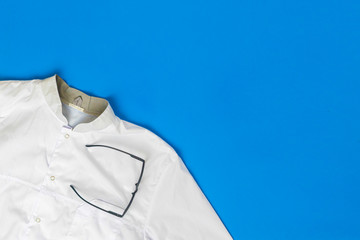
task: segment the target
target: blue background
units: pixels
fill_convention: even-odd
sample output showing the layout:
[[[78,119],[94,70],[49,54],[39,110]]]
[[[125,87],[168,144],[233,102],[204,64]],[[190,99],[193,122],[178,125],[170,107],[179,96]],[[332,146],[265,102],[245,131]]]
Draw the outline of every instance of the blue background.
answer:
[[[0,79],[21,79],[44,78],[57,73],[72,86],[93,95],[107,98],[120,118],[150,129],[170,144],[179,154],[232,235],[236,239],[360,239],[360,147],[360,111],[359,107],[360,73],[360,1],[203,1],[199,0],[167,1],[29,1],[1,0],[0,5]]]

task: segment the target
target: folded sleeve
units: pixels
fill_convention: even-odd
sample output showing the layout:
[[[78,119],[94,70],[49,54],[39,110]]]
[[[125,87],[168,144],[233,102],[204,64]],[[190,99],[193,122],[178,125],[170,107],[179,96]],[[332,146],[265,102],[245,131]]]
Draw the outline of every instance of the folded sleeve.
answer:
[[[0,117],[5,110],[7,103],[7,95],[8,95],[7,91],[9,84],[9,82],[4,80],[0,80]]]
[[[150,207],[150,213],[148,217],[146,226],[148,239],[155,240],[186,240],[227,240],[232,238],[212,206],[203,193],[179,156],[175,154],[172,159],[163,170],[158,181]]]
[[[15,103],[15,102],[19,96],[19,91],[21,84],[22,86],[22,81],[16,80],[0,80],[0,116],[12,108]]]

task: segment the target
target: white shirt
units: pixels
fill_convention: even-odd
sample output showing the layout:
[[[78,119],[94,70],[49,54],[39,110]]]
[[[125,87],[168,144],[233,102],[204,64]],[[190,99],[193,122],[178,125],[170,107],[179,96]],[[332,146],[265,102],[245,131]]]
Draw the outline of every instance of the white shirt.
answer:
[[[88,95],[77,89],[71,87],[56,74],[47,78],[27,80],[0,80],[0,240],[137,240],[177,240],[181,239],[192,240],[233,239],[187,169],[182,160],[170,145],[149,130],[121,119],[115,115],[112,108],[106,99]]]

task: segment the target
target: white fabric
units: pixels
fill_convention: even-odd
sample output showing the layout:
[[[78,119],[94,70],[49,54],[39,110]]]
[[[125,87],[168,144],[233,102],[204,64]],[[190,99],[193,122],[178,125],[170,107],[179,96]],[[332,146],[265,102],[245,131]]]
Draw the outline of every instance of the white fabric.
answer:
[[[151,131],[117,117],[106,99],[90,96],[70,86],[56,74],[47,78],[27,80],[0,80],[0,240],[7,240],[145,240],[215,240],[233,239],[174,149]],[[74,186],[82,197],[91,203],[122,215],[136,188],[135,183],[141,179],[138,189],[130,206],[122,218],[103,211],[83,201],[69,185]],[[122,152],[106,147],[90,147],[85,145],[105,145],[127,152]],[[145,160],[144,166],[139,159]]]

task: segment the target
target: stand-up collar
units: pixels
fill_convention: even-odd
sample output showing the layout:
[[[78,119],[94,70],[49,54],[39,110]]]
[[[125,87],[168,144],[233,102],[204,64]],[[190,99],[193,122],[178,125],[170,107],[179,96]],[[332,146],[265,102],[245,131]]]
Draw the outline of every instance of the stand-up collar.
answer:
[[[115,114],[110,104],[107,99],[88,95],[81,91],[68,85],[57,73],[52,76],[41,80],[40,85],[41,85],[42,93],[48,105],[58,119],[66,125],[68,125],[68,121],[62,112],[62,101],[75,107],[85,112],[93,114],[98,117],[89,123],[80,123],[73,128],[73,131],[78,132],[86,132],[104,129],[110,125],[115,124],[117,116]]]

